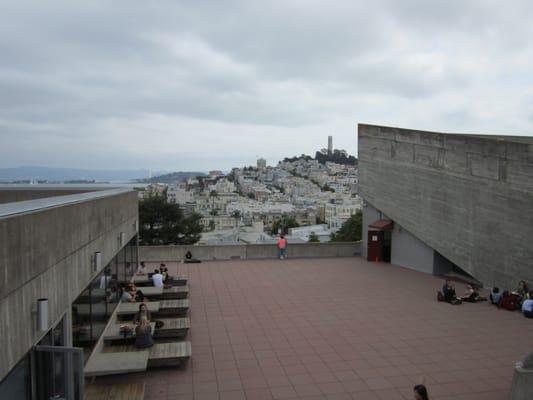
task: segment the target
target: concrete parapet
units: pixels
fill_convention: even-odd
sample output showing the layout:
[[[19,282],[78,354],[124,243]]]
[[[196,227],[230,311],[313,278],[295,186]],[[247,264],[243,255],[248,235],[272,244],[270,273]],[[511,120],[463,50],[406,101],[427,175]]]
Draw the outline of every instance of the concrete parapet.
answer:
[[[158,262],[156,261],[184,260],[186,251],[191,251],[194,258],[204,261],[238,259],[250,259],[277,258],[277,246],[274,244],[238,244],[236,245],[218,245],[196,246],[143,246],[139,247],[139,254],[140,260]],[[305,257],[348,257],[361,254],[360,242],[336,242],[334,243],[307,243],[289,244],[287,252],[290,258],[294,257],[298,258]]]

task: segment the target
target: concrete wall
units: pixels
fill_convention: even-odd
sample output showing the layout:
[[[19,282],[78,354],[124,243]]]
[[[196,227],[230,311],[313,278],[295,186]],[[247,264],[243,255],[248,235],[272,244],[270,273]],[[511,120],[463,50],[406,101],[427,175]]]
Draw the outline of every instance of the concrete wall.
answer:
[[[409,233],[407,230],[396,223],[394,226],[391,237],[391,263],[397,265],[417,270],[423,272],[430,273],[434,273],[434,250]]]
[[[533,138],[493,137],[466,135],[453,135],[367,125],[359,125],[359,188],[363,198],[419,239],[486,285],[496,284],[502,287],[513,287],[520,278],[533,282],[533,244]]]
[[[139,256],[140,260],[149,261],[164,261],[183,260],[187,251],[191,251],[194,258],[204,261],[217,260],[227,260],[236,258],[245,259],[252,259],[273,258],[277,258],[277,246],[274,244],[260,244],[244,245],[192,246],[143,246],[139,247]],[[289,244],[287,252],[290,258],[311,257],[347,257],[356,255],[360,255],[360,243],[354,242],[339,243],[309,243]]]
[[[92,264],[92,256],[99,250],[102,254],[102,268],[110,261],[121,248],[119,241],[120,231],[126,234],[126,242],[136,235],[135,223],[138,218],[138,200],[137,193],[133,191],[121,191],[108,196],[11,216],[0,217],[0,316],[0,380],[40,338],[43,333],[36,330],[36,320],[34,312],[38,298],[49,298],[50,323],[57,321],[79,294],[100,271],[94,271]]]

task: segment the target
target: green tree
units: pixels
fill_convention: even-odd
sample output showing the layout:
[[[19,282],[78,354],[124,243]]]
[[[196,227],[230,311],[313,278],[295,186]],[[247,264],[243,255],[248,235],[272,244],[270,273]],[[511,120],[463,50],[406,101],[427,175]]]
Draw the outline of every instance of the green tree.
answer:
[[[186,218],[178,204],[167,202],[166,196],[154,194],[144,199],[139,202],[139,240],[141,245],[158,245],[181,244],[194,244],[200,239],[202,228],[200,223],[201,215],[194,213]]]
[[[336,233],[331,234],[331,241],[360,241],[362,237],[362,212],[363,211],[359,210],[349,218],[341,227]]]
[[[312,243],[316,243],[320,242],[319,238],[318,237],[315,233],[316,232],[311,232],[309,236],[308,242]]]
[[[277,234],[278,232],[285,235],[288,233],[289,228],[298,227],[299,227],[299,225],[296,221],[296,219],[292,216],[283,215],[280,219],[273,221],[272,227],[271,230],[272,234]]]

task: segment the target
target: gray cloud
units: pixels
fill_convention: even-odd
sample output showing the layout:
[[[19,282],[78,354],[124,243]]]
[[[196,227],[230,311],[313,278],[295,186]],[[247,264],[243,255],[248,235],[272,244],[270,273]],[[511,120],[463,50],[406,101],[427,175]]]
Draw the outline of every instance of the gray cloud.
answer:
[[[328,4],[319,1],[223,2],[208,1],[178,2],[168,0],[155,2],[97,1],[80,4],[65,1],[22,3],[3,4],[0,22],[0,167],[24,164],[81,167],[179,169],[225,168],[253,161],[256,155],[268,157],[271,163],[287,155],[310,153],[323,146],[327,135],[333,134],[338,146],[354,152],[356,122],[370,122],[423,129],[522,134],[532,131],[531,109],[533,53],[532,2],[518,1],[504,9],[500,1],[454,1],[441,2],[384,0],[372,2],[339,1]]]

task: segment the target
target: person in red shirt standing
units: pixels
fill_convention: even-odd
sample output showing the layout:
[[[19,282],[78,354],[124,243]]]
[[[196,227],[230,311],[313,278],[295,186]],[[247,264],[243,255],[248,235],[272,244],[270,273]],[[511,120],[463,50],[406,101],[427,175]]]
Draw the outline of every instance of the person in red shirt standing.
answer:
[[[284,237],[284,235],[280,235],[280,236],[277,242],[278,248],[278,252],[280,260],[281,259],[285,259],[286,257],[286,253],[287,241]]]

